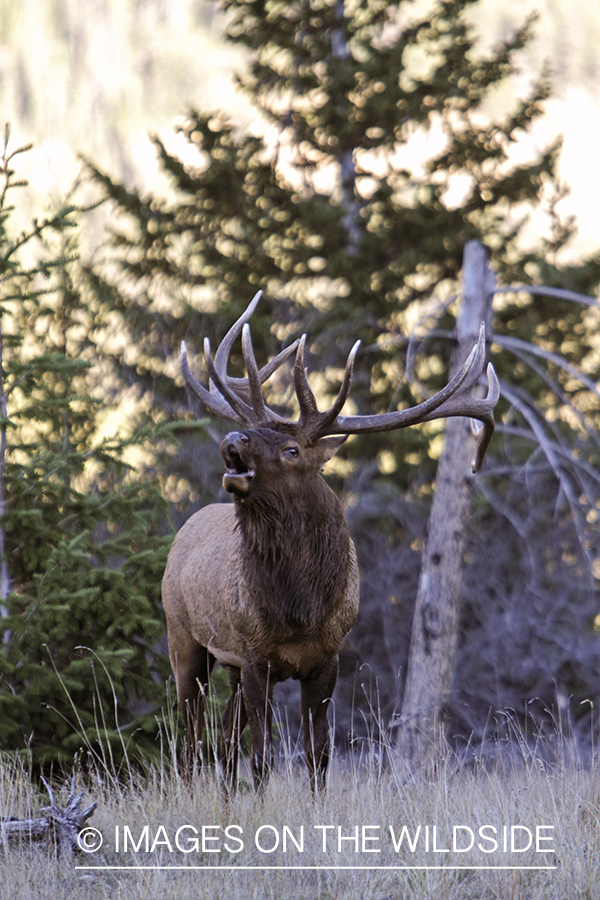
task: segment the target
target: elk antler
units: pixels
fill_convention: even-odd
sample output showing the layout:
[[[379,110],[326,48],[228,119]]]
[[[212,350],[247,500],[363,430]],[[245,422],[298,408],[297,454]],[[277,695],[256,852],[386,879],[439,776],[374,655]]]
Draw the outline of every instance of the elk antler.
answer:
[[[487,397],[475,398],[468,392],[478,381],[483,371],[485,359],[485,328],[482,322],[477,342],[463,365],[443,389],[416,406],[403,410],[374,415],[350,416],[339,415],[349,391],[355,355],[360,342],[355,343],[348,357],[343,382],[335,402],[327,412],[318,412],[314,397],[308,385],[303,360],[304,344],[301,339],[297,350],[294,371],[296,386],[302,413],[301,423],[312,441],[326,435],[366,433],[392,430],[439,418],[467,416],[482,423],[476,427],[472,420],[472,429],[477,439],[476,455],[471,464],[473,472],[479,471],[495,428],[493,412],[499,396],[499,385],[493,365],[489,363],[486,370],[488,385]]]
[[[209,378],[209,391],[192,374],[189,366],[185,341],[181,345],[180,368],[188,385],[210,413],[248,427],[252,427],[262,421],[287,421],[265,405],[260,387],[297,348],[299,341],[295,341],[259,370],[255,362],[247,324],[262,295],[262,291],[258,291],[245,311],[229,330],[221,342],[213,360],[209,340],[205,337],[204,352]],[[244,357],[249,377],[239,378],[227,375],[226,369],[231,348],[241,331]],[[240,394],[244,395],[249,388],[251,405]]]
[[[376,432],[392,430],[439,418],[466,416],[472,419],[472,429],[477,439],[476,455],[472,463],[473,473],[480,468],[494,431],[493,411],[499,396],[498,380],[491,362],[487,367],[488,390],[486,398],[474,398],[470,392],[481,376],[485,361],[485,329],[482,323],[477,341],[463,365],[443,389],[416,406],[408,409],[374,415],[348,416],[340,415],[350,390],[354,361],[361,341],[356,342],[349,353],[341,386],[336,399],[328,410],[320,411],[315,397],[308,383],[304,361],[305,335],[281,352],[262,369],[258,369],[253,352],[248,322],[261,296],[259,291],[246,310],[227,333],[220,345],[213,360],[208,339],[203,344],[209,379],[208,391],[190,373],[184,342],[181,351],[181,368],[187,383],[209,411],[216,415],[250,427],[269,422],[292,423],[267,407],[260,386],[295,350],[296,354],[293,373],[295,389],[300,408],[299,424],[305,431],[311,444],[326,435]],[[248,378],[234,378],[227,375],[226,369],[231,346],[241,331],[242,347]],[[476,426],[473,420],[478,420],[481,424]]]

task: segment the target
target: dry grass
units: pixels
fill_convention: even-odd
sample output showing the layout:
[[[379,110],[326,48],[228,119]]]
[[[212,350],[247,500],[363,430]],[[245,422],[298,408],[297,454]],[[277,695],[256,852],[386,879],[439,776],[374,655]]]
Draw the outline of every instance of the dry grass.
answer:
[[[393,761],[382,768],[376,756],[333,759],[328,794],[316,803],[311,797],[302,761],[284,752],[262,802],[250,789],[243,772],[240,792],[227,804],[214,771],[208,768],[188,784],[175,773],[167,758],[144,779],[98,776],[85,792],[100,805],[88,824],[100,831],[104,843],[97,853],[78,854],[73,861],[57,860],[44,846],[0,847],[0,897],[56,900],[82,898],[202,898],[235,900],[299,898],[382,900],[404,898],[455,900],[504,898],[518,900],[594,898],[600,896],[599,768],[579,766],[569,758],[567,742],[557,739],[550,762],[548,748],[524,749],[517,740],[503,763],[463,768],[450,756],[431,781],[404,775]],[[47,798],[38,794],[21,768],[6,760],[0,764],[1,815],[22,818],[38,815]],[[536,852],[535,845],[523,852],[504,851],[504,827],[522,826],[514,832],[517,848],[540,826],[552,826],[538,834],[551,839],[541,846],[555,853]],[[413,852],[405,837],[399,851],[394,849],[404,825],[412,841],[422,826]],[[471,832],[476,836],[469,852],[460,852]],[[455,825],[457,845],[453,851],[452,838]]]

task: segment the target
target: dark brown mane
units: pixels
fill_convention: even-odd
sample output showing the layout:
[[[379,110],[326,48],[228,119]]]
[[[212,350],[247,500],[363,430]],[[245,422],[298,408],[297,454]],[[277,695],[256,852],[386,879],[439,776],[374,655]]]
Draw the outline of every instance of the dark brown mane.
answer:
[[[250,591],[261,614],[280,625],[282,630],[317,627],[342,600],[346,589],[350,537],[338,499],[318,473],[306,478],[304,494],[300,497],[292,498],[282,493],[273,492],[256,503],[236,502],[236,513],[243,537],[243,570]]]

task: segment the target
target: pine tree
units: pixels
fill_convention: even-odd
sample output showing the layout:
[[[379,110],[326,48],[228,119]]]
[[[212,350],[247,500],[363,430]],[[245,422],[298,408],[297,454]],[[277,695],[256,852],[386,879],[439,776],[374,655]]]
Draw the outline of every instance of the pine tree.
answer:
[[[472,237],[483,241],[502,282],[538,282],[590,293],[600,281],[599,259],[568,267],[556,264],[574,229],[555,213],[562,191],[556,176],[559,141],[528,163],[516,162],[512,150],[541,112],[551,87],[545,75],[502,113],[490,114],[497,91],[517,70],[517,58],[534,28],[530,20],[492,49],[482,50],[467,15],[476,0],[440,0],[420,16],[409,2],[306,0],[284,4],[271,0],[227,0],[227,37],[248,49],[250,62],[238,81],[259,110],[257,125],[238,129],[219,112],[189,111],[179,130],[188,143],[184,161],[169,151],[159,137],[154,139],[162,168],[172,178],[173,195],[144,197],[91,166],[94,176],[121,216],[110,261],[120,264],[120,280],[94,272],[95,289],[123,312],[123,325],[141,354],[125,375],[155,391],[156,401],[174,411],[182,390],[174,380],[179,339],[198,347],[200,335],[218,339],[259,286],[268,299],[252,326],[261,359],[306,329],[322,394],[336,389],[347,352],[357,336],[363,340],[351,397],[361,412],[413,404],[422,384],[432,391],[445,379],[453,336],[452,295],[457,292],[463,247]],[[441,429],[439,425],[349,440],[338,457],[346,460],[346,482],[338,481],[359,504],[350,508],[351,525],[359,541],[363,579],[363,615],[350,640],[386,683],[406,663],[406,637]],[[585,410],[583,428],[564,412],[564,395],[573,388],[567,371],[548,358],[535,368],[491,347],[499,376],[545,408],[557,433],[593,466],[598,414],[588,387],[598,374],[593,332],[570,301],[517,292],[506,295],[495,311],[494,332],[568,353],[569,362],[588,372],[588,385],[574,387],[574,409]],[[496,443],[499,479],[492,492],[498,497],[510,489],[535,539],[544,534],[557,481],[544,462],[536,471],[534,489],[503,479],[530,465],[531,439],[509,423]],[[530,585],[518,532],[506,527],[505,511],[497,501],[492,510],[481,505],[474,541],[493,546],[500,532],[501,571],[517,570],[533,599],[538,575]],[[532,252],[524,249],[523,234],[529,215],[546,208],[546,232]],[[428,337],[426,360],[410,344],[407,366],[417,387],[408,388],[399,357],[416,325],[416,334]],[[539,539],[536,552],[545,587],[551,583],[556,547]],[[571,511],[555,532],[565,560],[574,549]],[[475,584],[466,607],[470,628],[478,621],[481,587]],[[578,564],[575,592],[585,590],[587,612],[595,588]],[[563,661],[541,678],[545,699],[564,669]],[[520,703],[531,686],[514,690],[504,682],[495,693]],[[577,683],[576,696],[588,689],[589,679]],[[194,486],[194,470],[180,469]],[[497,414],[501,421],[509,404],[502,403]],[[574,573],[566,566],[563,583]]]
[[[169,539],[164,537],[165,510],[157,484],[138,475],[132,453],[141,454],[150,434],[125,434],[102,438],[98,431],[99,416],[110,393],[93,344],[93,310],[86,305],[77,274],[77,236],[80,211],[69,205],[14,235],[12,197],[26,186],[14,175],[15,158],[29,147],[9,151],[7,128],[0,166],[0,326],[2,427],[0,461],[0,562],[2,577],[0,633],[0,750],[25,755],[35,767],[55,761],[70,763],[81,746],[88,749],[99,762],[118,764],[128,747],[130,760],[155,749],[156,709],[164,702],[168,663],[157,647],[165,631],[159,607],[159,587]]]

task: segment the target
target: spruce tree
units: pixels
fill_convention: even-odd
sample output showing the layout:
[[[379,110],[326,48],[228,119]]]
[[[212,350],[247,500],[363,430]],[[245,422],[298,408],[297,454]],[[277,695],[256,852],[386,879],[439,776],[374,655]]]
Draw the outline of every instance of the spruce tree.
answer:
[[[9,149],[7,128],[0,166],[0,397],[2,405],[0,468],[0,560],[2,585],[0,631],[0,750],[25,756],[34,767],[54,762],[70,763],[81,747],[89,751],[98,763],[117,766],[127,753],[129,761],[156,750],[156,711],[164,701],[168,662],[157,648],[164,632],[158,594],[167,551],[164,503],[155,483],[136,472],[135,451],[139,458],[151,435],[127,432],[128,423],[122,423],[123,434],[102,438],[98,425],[111,393],[93,342],[93,310],[87,304],[77,275],[77,242],[80,211],[69,205],[15,234],[13,222],[19,210],[10,203],[26,185],[14,174],[18,155],[29,148]]]
[[[118,280],[106,269],[89,274],[99,295],[123,312],[122,326],[139,352],[126,375],[154,392],[155,401],[174,412],[183,393],[176,375],[177,346],[183,336],[196,348],[206,333],[216,342],[259,286],[268,298],[252,323],[261,360],[304,330],[310,339],[309,367],[324,373],[318,384],[321,395],[337,389],[344,360],[355,338],[363,339],[351,397],[361,413],[411,404],[445,380],[452,341],[453,309],[464,245],[474,237],[485,243],[501,281],[542,283],[592,293],[600,278],[599,259],[568,267],[557,263],[574,230],[555,213],[562,190],[556,176],[559,141],[527,163],[514,161],[513,147],[541,113],[551,86],[545,76],[495,116],[493,98],[517,69],[517,59],[534,26],[529,20],[493,48],[484,50],[467,17],[476,0],[440,0],[420,16],[410,2],[307,0],[283,4],[272,0],[226,0],[226,36],[248,49],[250,63],[238,80],[257,108],[257,123],[237,129],[222,112],[189,110],[179,129],[188,144],[184,159],[170,152],[159,138],[154,139],[162,168],[172,179],[173,193],[165,198],[125,188],[91,165],[93,176],[119,213],[110,264],[121,267]],[[392,675],[403,668],[427,508],[432,491],[441,424],[349,440],[337,458],[337,486],[346,489],[363,572],[363,614],[349,641],[382,679],[382,692],[390,700]],[[568,558],[577,544],[577,564],[560,576],[575,592],[555,603],[586,610],[570,628],[568,644],[538,682],[546,699],[575,649],[575,632],[587,622],[594,589],[590,576],[590,551],[570,509],[554,532],[559,550],[545,525],[561,486],[541,447],[541,465],[532,464],[531,428],[513,404],[508,422],[495,442],[498,482],[491,482],[492,508],[481,503],[472,541],[493,549],[500,561],[489,577],[499,579],[502,606],[517,588],[503,583],[503,573],[514,571],[533,604],[541,579],[549,599],[554,558]],[[570,446],[592,469],[597,461],[598,412],[590,386],[598,375],[593,333],[571,300],[519,292],[505,295],[495,310],[494,332],[567,354],[570,364],[586,371],[588,383],[570,381],[569,372],[549,356],[524,363],[496,344],[491,349],[499,376],[546,411],[561,447]],[[494,584],[477,585],[474,564],[465,627],[476,630],[483,596],[496,598]],[[532,684],[513,689],[508,670],[485,690],[520,706]],[[547,210],[543,235],[532,251],[525,249],[523,233],[530,215]],[[407,367],[416,386],[408,387],[401,358],[411,330],[427,338],[425,355],[410,353]],[[531,581],[517,521],[522,513],[536,551],[536,576]],[[512,521],[499,499],[509,491],[520,513]],[[574,692],[580,697],[594,680],[581,679]],[[533,465],[534,476],[524,489],[522,477]],[[181,467],[193,487],[201,478]],[[596,503],[593,480],[585,502]],[[497,414],[502,421],[509,404],[503,400]],[[240,374],[241,358],[234,355],[232,366]]]

